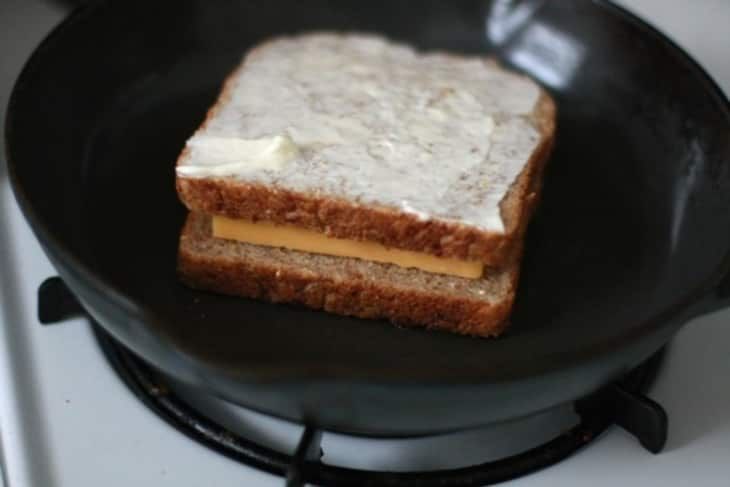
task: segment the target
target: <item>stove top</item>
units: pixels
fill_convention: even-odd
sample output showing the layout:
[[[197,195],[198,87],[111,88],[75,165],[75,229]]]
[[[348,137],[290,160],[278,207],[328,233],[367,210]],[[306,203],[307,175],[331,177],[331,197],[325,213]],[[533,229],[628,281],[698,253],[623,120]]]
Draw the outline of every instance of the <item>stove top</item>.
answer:
[[[55,274],[20,214],[9,188],[3,159],[0,165],[0,466],[6,487],[42,486],[53,487],[104,485],[109,486],[147,485],[184,487],[216,485],[282,485],[282,478],[240,464],[189,439],[155,415],[127,389],[106,360],[86,319],[74,319],[57,326],[42,327],[36,319],[36,288],[46,278]],[[668,349],[663,366],[649,396],[663,405],[671,419],[665,451],[655,456],[641,448],[630,435],[615,427],[577,454],[556,465],[514,482],[520,486],[636,484],[726,486],[730,471],[730,363],[726,349],[730,343],[730,310],[695,319],[682,330]],[[322,446],[329,462],[370,469],[439,469],[484,462],[552,438],[571,426],[577,418],[568,407],[515,424],[420,440],[376,440],[325,435]],[[633,0],[630,6],[670,34],[712,73],[726,92],[730,94],[730,64],[726,62],[730,35],[725,24],[730,17],[730,4],[725,0],[698,0],[691,4],[658,0]],[[0,4],[0,106],[4,112],[11,85],[34,46],[66,13],[58,3],[38,0],[3,0]],[[292,454],[295,450],[303,428],[253,412],[218,405],[217,419],[244,429],[248,437]],[[190,402],[208,401],[181,386],[176,392]]]

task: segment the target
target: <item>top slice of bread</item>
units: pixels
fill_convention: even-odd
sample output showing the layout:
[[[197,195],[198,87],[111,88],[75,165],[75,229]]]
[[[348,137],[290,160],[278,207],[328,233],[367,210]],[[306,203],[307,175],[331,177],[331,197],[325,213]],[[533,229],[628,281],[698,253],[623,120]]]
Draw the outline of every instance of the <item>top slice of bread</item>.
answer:
[[[388,246],[453,258],[477,260],[492,266],[508,265],[515,257],[540,183],[543,167],[552,145],[555,127],[555,107],[551,98],[531,80],[505,70],[489,59],[438,53],[423,54],[371,35],[312,34],[272,40],[252,50],[238,69],[228,77],[219,98],[194,136],[254,139],[284,135],[293,139],[299,153],[283,170],[265,168],[229,174],[194,176],[178,171],[176,182],[181,201],[191,210],[205,214],[299,226],[340,238],[375,241]],[[204,155],[187,146],[178,158],[178,167],[207,163]]]

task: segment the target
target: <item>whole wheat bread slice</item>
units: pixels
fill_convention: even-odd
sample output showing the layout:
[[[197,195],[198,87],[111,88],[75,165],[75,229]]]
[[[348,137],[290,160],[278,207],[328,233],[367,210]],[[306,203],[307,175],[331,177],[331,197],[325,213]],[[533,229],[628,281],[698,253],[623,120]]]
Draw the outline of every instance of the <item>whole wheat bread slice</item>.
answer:
[[[445,218],[423,218],[399,209],[374,203],[362,204],[352,199],[314,191],[305,191],[233,177],[176,177],[177,192],[184,204],[193,212],[257,221],[262,220],[303,227],[339,238],[374,241],[388,246],[447,257],[481,261],[491,266],[511,267],[528,221],[533,201],[539,188],[543,167],[552,146],[555,129],[555,106],[549,95],[540,88],[540,94],[531,112],[523,116],[540,136],[530,156],[525,158],[524,167],[498,205],[505,231],[497,232]],[[266,43],[253,50],[242,64],[226,81],[218,101],[210,110],[200,130],[204,130],[230,100],[238,79],[247,68],[248,59],[258,56],[265,56],[271,43]],[[524,77],[506,72],[493,61],[484,59],[490,68],[524,83]],[[189,151],[185,148],[178,159],[178,165],[185,164],[189,157]],[[444,55],[454,59],[462,59],[456,55]],[[276,100],[272,100],[272,109],[276,109]]]
[[[210,217],[190,212],[179,240],[178,273],[183,282],[194,288],[275,302],[296,303],[334,313],[365,318],[384,318],[402,325],[442,329],[467,335],[496,336],[504,329],[514,299],[519,272],[519,262],[515,261],[509,268],[489,271],[479,280],[442,275],[386,264],[259,246],[211,237]]]

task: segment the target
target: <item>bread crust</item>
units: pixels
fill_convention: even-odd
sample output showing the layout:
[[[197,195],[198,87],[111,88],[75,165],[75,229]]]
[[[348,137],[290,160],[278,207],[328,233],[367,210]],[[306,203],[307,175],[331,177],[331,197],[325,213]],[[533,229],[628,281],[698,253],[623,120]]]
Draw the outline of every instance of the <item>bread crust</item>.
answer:
[[[181,236],[178,258],[178,275],[184,283],[193,288],[278,303],[295,303],[337,314],[372,319],[385,319],[400,325],[446,330],[461,334],[486,337],[499,335],[507,326],[507,320],[514,300],[519,272],[519,262],[506,272],[506,283],[496,296],[481,297],[466,293],[462,294],[441,292],[415,285],[407,288],[384,280],[375,280],[356,273],[348,273],[344,276],[334,276],[293,265],[274,264],[251,258],[244,258],[227,253],[226,249],[249,245],[231,241],[222,241],[204,233],[209,231],[209,223],[202,223],[206,216],[190,213]],[[215,241],[215,252],[208,247],[206,240]],[[390,264],[376,264],[383,267]]]
[[[305,228],[338,238],[377,242],[386,246],[451,258],[480,261],[489,266],[498,267],[510,266],[517,253],[515,249],[524,233],[531,210],[536,177],[540,176],[552,148],[555,130],[556,108],[552,98],[542,89],[541,94],[530,117],[541,136],[540,142],[500,204],[500,210],[505,229],[504,233],[493,232],[447,220],[423,220],[414,215],[390,208],[374,205],[362,205],[344,199],[236,180],[232,178],[206,178],[176,177],[176,188],[180,199],[189,210],[211,215],[220,215],[235,219],[259,220]],[[245,62],[226,79],[217,103],[210,109],[202,126],[206,125],[228,100],[239,70],[245,69]],[[178,164],[186,158],[187,148],[178,157]],[[250,56],[256,56],[264,44],[252,50]]]

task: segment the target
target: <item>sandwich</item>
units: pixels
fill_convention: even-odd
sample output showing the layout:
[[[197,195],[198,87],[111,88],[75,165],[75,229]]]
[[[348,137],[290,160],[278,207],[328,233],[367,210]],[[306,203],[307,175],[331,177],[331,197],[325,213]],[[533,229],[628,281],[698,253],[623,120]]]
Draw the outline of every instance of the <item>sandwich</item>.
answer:
[[[369,34],[313,33],[272,39],[251,50],[227,80],[203,123],[187,141],[176,163],[176,185],[179,197],[189,211],[179,242],[178,275],[185,284],[197,289],[279,303],[294,303],[328,312],[480,336],[496,336],[506,328],[516,292],[525,232],[540,195],[543,170],[555,135],[555,104],[536,82],[505,69],[489,58],[419,50]]]

